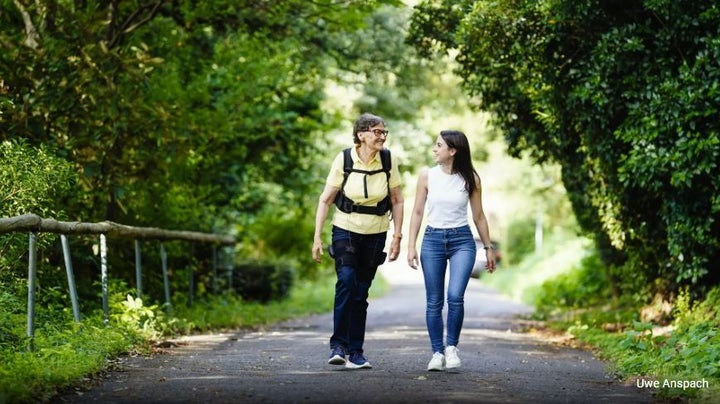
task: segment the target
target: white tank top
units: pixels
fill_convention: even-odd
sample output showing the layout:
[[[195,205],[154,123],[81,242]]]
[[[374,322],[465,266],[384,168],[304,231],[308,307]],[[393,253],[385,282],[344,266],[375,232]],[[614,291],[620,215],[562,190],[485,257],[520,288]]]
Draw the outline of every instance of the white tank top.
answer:
[[[460,174],[447,174],[442,171],[442,167],[438,165],[428,170],[428,185],[427,206],[428,210],[427,221],[427,225],[436,228],[454,228],[468,225],[467,208],[469,200],[468,194],[465,188],[465,181]]]

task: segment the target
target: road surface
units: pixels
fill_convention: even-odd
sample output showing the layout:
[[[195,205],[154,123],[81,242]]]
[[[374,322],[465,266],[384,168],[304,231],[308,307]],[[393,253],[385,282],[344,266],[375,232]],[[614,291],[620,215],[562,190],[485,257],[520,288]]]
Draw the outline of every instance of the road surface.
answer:
[[[332,317],[330,313],[279,323],[263,330],[191,336],[177,340],[178,346],[152,358],[130,357],[121,359],[117,370],[110,372],[88,390],[80,390],[55,397],[51,402],[62,403],[414,403],[658,403],[651,391],[618,381],[611,375],[607,364],[594,358],[591,353],[554,343],[536,333],[522,333],[525,324],[516,316],[529,313],[530,308],[506,298],[472,278],[466,296],[464,328],[458,346],[463,363],[459,370],[451,372],[427,372],[426,367],[431,355],[424,320],[424,290],[420,273],[400,264],[382,266],[379,272],[392,285],[389,294],[370,302],[365,351],[374,368],[367,370],[352,370],[326,364],[329,353],[328,341],[332,328]]]

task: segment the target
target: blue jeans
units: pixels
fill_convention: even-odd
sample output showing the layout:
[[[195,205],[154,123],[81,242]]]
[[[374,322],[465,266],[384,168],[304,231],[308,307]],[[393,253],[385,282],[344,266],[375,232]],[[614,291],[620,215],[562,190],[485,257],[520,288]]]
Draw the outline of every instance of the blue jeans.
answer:
[[[438,229],[426,226],[421,248],[420,260],[424,277],[426,292],[426,320],[431,346],[433,352],[444,352],[443,339],[444,328],[442,314],[444,303],[444,291],[446,270],[449,262],[449,278],[447,296],[448,311],[447,316],[447,336],[446,341],[448,346],[457,346],[459,339],[464,317],[464,296],[477,253],[474,237],[469,226],[446,229]]]
[[[335,288],[334,311],[334,329],[330,341],[331,349],[341,345],[349,354],[356,353],[363,353],[368,303],[368,296],[370,287],[377,271],[378,266],[384,262],[386,255],[383,251],[387,234],[383,233],[365,235],[352,232],[333,226],[332,231],[332,255],[335,260],[335,267],[337,278]]]

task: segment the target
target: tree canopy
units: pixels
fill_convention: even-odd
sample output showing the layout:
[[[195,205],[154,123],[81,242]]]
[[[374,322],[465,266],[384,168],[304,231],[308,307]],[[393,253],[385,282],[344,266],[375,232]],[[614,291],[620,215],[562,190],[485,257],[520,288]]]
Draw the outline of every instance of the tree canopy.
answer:
[[[20,137],[35,145],[45,144],[75,163],[82,176],[80,183],[85,192],[67,213],[88,220],[108,219],[131,224],[151,221],[208,229],[206,217],[220,212],[207,211],[223,207],[247,212],[258,208],[264,197],[251,191],[259,183],[275,183],[301,192],[308,188],[308,155],[314,152],[316,134],[338,123],[321,111],[322,93],[333,56],[342,56],[344,63],[350,63],[342,38],[364,26],[367,16],[382,5],[394,5],[397,1],[370,1],[341,3],[330,1],[122,1],[3,1],[0,14],[2,54],[2,104],[1,139]]]
[[[511,154],[529,153],[538,163],[553,162],[561,164],[563,182],[582,228],[594,237],[615,283],[626,290],[648,289],[668,293],[687,285],[697,295],[720,282],[720,273],[714,270],[720,257],[720,124],[716,119],[720,110],[720,9],[714,1],[639,0],[620,2],[612,0],[490,1],[425,1],[415,7],[409,40],[428,57],[455,51],[465,91],[476,99],[478,107],[493,113],[494,122],[502,129]]]
[[[393,122],[410,121],[426,101],[435,97],[430,86],[417,87],[418,82],[437,83],[435,63],[418,59],[404,41],[410,10],[399,0],[339,1],[331,0],[204,1],[168,0],[136,1],[0,0],[0,141],[18,167],[26,166],[38,153],[62,170],[63,186],[52,187],[39,203],[18,199],[0,206],[0,215],[50,212],[59,220],[97,222],[106,220],[133,226],[239,234],[240,246],[249,255],[266,248],[267,255],[307,256],[305,245],[312,223],[310,212],[326,171],[326,145],[331,143],[338,127],[349,127],[348,118],[369,110]],[[347,111],[328,107],[327,87],[337,83],[363,95],[352,101]],[[38,172],[17,184],[0,184],[0,195],[60,177]],[[21,169],[7,168],[2,175],[12,176]],[[393,138],[403,144],[403,135]]]

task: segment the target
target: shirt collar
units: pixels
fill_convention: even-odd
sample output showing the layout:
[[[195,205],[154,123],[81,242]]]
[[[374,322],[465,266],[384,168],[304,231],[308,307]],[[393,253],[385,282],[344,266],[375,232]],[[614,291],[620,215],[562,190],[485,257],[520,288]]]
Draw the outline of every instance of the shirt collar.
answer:
[[[351,149],[351,154],[354,161],[361,162],[359,163],[364,164],[360,158],[358,152],[358,148],[361,147],[356,145],[356,146]],[[376,162],[381,163],[380,152],[377,152],[373,158],[373,159],[368,162],[368,166],[373,164],[373,162]]]

